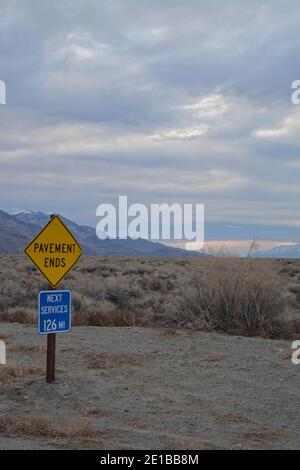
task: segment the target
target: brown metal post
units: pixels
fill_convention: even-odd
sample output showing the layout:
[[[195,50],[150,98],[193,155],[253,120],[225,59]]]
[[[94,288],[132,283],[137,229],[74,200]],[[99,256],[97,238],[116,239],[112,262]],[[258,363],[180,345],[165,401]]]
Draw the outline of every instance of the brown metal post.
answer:
[[[55,380],[55,370],[56,348],[56,334],[54,333],[50,333],[48,334],[47,335],[47,351],[46,372],[46,383],[53,383]],[[49,284],[48,289],[50,290],[54,290],[54,288],[52,288]],[[55,216],[51,214],[50,219],[51,219]]]
[[[56,345],[56,333],[51,333],[47,335],[47,354],[46,375],[46,382],[49,383],[53,383],[55,380],[55,367]]]

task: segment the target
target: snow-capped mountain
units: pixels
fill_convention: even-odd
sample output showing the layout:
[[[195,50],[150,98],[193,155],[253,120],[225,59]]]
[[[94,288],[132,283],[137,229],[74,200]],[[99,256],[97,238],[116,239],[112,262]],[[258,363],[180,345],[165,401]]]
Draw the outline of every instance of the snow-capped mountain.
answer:
[[[132,239],[99,240],[96,235],[95,228],[80,225],[68,219],[61,217],[66,225],[76,237],[86,255],[115,256],[201,256],[200,253],[167,246],[160,243],[155,243],[147,240],[139,239],[134,240]],[[0,253],[22,253],[24,248],[45,224],[49,222],[50,213],[32,210],[18,210],[16,209],[8,212],[0,211]]]
[[[41,210],[26,210],[13,209],[5,211],[9,214],[9,215],[14,216],[19,220],[21,220],[27,223],[31,223],[35,225],[42,225],[46,224],[48,220],[49,222],[50,213],[39,211]]]

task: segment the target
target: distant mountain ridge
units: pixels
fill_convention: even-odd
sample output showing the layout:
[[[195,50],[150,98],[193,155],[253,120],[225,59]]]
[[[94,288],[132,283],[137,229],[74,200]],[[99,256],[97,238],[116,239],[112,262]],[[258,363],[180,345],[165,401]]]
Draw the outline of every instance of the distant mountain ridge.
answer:
[[[254,255],[253,253],[253,257],[262,258],[288,259],[296,259],[300,258],[300,243],[296,243],[292,245],[281,245],[268,250],[262,251],[257,251]]]
[[[113,239],[101,240],[97,238],[95,228],[80,225],[62,216],[61,218],[77,239],[81,246],[85,255],[108,256],[201,256],[202,253],[171,247],[158,243],[142,239]],[[49,220],[50,214],[41,211],[27,210],[12,210],[6,212],[0,209],[0,253],[13,254],[19,254],[23,253],[24,248],[39,231]]]

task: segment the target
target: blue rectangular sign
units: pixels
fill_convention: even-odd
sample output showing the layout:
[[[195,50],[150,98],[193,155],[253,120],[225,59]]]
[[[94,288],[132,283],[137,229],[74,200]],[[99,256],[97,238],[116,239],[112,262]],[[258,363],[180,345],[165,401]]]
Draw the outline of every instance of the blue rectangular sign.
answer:
[[[39,293],[38,312],[38,330],[39,334],[59,333],[68,332],[71,330],[71,291],[67,290],[61,291],[50,290],[52,291],[42,291]]]

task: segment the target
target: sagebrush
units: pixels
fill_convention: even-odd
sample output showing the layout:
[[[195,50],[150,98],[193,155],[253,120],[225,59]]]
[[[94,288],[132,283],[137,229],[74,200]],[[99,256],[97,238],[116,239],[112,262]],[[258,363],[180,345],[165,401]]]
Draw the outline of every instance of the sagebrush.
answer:
[[[300,261],[201,257],[177,258],[129,257],[84,257],[59,288],[71,289],[73,293],[73,325],[108,326],[177,326],[221,331],[236,334],[275,337],[293,336],[295,331],[299,332],[299,299]],[[22,256],[1,255],[0,260],[0,321],[30,324],[37,324],[37,298],[39,290],[47,290],[47,283],[30,263]]]

